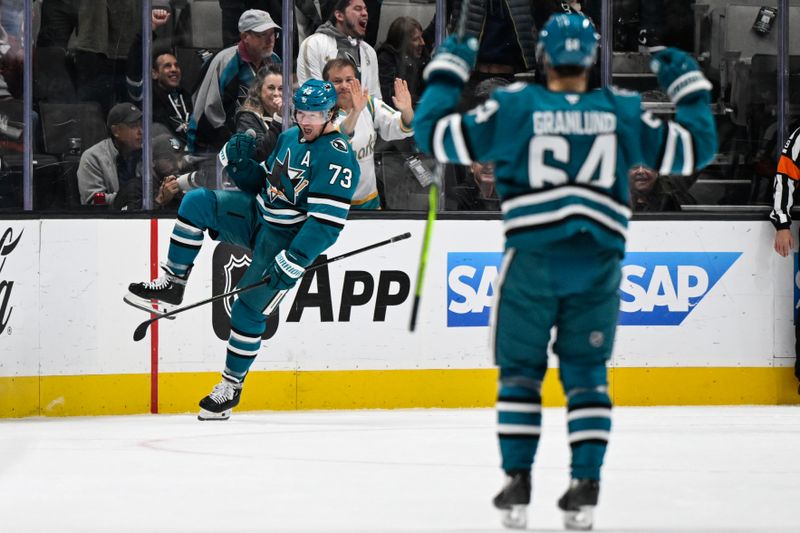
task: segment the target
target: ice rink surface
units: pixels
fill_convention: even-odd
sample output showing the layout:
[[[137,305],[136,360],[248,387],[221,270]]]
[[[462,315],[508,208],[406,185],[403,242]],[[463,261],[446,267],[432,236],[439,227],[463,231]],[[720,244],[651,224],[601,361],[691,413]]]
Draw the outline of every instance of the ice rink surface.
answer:
[[[194,415],[176,415],[0,420],[0,532],[410,532],[505,531],[489,501],[502,484],[492,409],[472,410],[425,410],[237,413],[227,422],[198,422]],[[635,532],[704,531],[727,532],[800,531],[800,407],[676,407],[672,408],[614,408],[614,432],[607,457],[595,530]],[[544,409],[542,438],[534,472],[533,502],[529,512],[529,530],[563,531],[555,501],[566,488],[568,479],[565,416],[562,409]]]

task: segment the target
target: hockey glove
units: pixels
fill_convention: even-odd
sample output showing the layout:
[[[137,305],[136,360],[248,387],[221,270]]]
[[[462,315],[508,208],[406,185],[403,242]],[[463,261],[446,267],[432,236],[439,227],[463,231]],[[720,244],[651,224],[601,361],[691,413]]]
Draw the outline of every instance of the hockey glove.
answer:
[[[233,135],[219,153],[219,160],[229,175],[240,190],[253,194],[258,194],[263,187],[266,176],[264,168],[251,158],[256,148],[256,137],[249,133],[237,133]]]
[[[469,79],[471,71],[475,67],[478,49],[478,41],[472,36],[462,42],[456,35],[451,35],[441,44],[436,54],[424,69],[423,76],[426,81],[430,81],[438,79],[447,80],[463,85]]]
[[[253,154],[255,153],[257,140],[255,135],[250,132],[239,132],[232,135],[224,148],[225,156],[229,164],[235,164],[252,158]]]
[[[229,164],[226,168],[228,174],[240,190],[255,195],[259,194],[264,186],[266,178],[266,172],[263,167],[251,159],[248,159],[236,164]]]
[[[289,252],[283,250],[276,255],[273,262],[266,273],[270,276],[270,280],[267,286],[272,289],[279,291],[284,291],[292,288],[302,276],[306,269],[300,265],[295,257]]]
[[[676,48],[668,47],[654,54],[650,64],[650,68],[656,76],[661,87],[665,90],[672,101],[677,104],[683,99],[690,95],[700,94],[704,91],[710,91],[712,86],[700,70],[697,61],[687,53]]]

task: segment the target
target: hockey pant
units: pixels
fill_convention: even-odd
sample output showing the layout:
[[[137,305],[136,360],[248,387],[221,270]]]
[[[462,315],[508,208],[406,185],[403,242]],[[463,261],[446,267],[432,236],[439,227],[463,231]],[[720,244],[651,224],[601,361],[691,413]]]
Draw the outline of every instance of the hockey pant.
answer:
[[[255,196],[239,191],[223,191],[203,189],[195,189],[186,194],[180,205],[176,222],[171,236],[168,257],[168,266],[178,275],[185,274],[193,264],[202,245],[204,230],[214,239],[226,242],[252,250],[252,261],[236,287],[240,287],[255,283],[262,279],[278,253],[290,245],[299,228],[284,228],[267,225],[261,222]],[[266,307],[278,295],[277,291],[262,286],[242,293],[237,297],[231,308],[231,329],[227,347],[226,365],[223,374],[226,378],[237,381],[243,381],[260,348],[262,335],[266,326]]]
[[[559,374],[567,399],[567,419],[571,458],[571,474],[573,478],[599,479],[611,427],[611,402],[608,394],[606,364],[612,352],[619,306],[620,259],[618,254],[601,250],[578,250],[563,254],[547,254],[510,250],[506,252],[502,270],[495,288],[496,300],[492,332],[496,363],[501,369],[497,404],[498,436],[503,468],[506,472],[531,469],[541,433],[541,386],[547,367],[547,350],[553,327],[557,330],[553,350],[559,359]]]

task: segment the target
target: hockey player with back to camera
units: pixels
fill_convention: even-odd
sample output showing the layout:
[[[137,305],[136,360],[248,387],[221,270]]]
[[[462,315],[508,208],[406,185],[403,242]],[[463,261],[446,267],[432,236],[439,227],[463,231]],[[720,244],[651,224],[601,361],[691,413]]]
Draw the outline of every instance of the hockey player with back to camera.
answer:
[[[559,359],[559,376],[566,394],[568,434],[571,451],[569,488],[558,501],[567,529],[591,529],[600,488],[600,472],[611,428],[611,401],[609,397],[606,364],[612,352],[618,312],[621,265],[630,213],[627,174],[632,165],[643,164],[664,174],[690,174],[710,163],[716,150],[716,129],[709,105],[711,85],[700,71],[696,61],[683,51],[668,47],[652,56],[651,68],[677,108],[674,121],[663,121],[642,110],[640,94],[607,88],[588,91],[588,75],[597,55],[599,37],[590,21],[577,13],[552,15],[540,33],[537,54],[547,76],[546,86],[517,83],[495,90],[484,104],[464,114],[454,113],[462,88],[475,64],[477,41],[450,36],[424,71],[427,85],[416,111],[414,125],[416,140],[422,150],[434,154],[439,161],[468,165],[475,161],[495,162],[496,186],[504,217],[505,253],[500,275],[496,283],[492,327],[492,341],[496,364],[500,367],[497,412],[499,446],[506,483],[494,499],[506,527],[525,528],[531,493],[531,470],[541,431],[542,383],[547,367],[551,328],[557,329],[553,350]]]
[[[331,123],[337,96],[331,83],[312,79],[303,84],[293,96],[295,126],[281,134],[273,151],[264,162],[252,160],[257,141],[253,131],[234,134],[220,153],[220,159],[240,191],[197,189],[189,192],[182,201],[171,237],[167,262],[163,265],[164,275],[152,282],[131,283],[126,300],[146,310],[155,302],[162,311],[181,304],[186,284],[206,231],[213,239],[227,242],[253,250],[252,262],[239,282],[238,287],[250,285],[270,275],[269,283],[240,294],[231,308],[231,327],[222,379],[200,403],[199,420],[225,420],[239,403],[245,377],[259,351],[266,320],[315,259],[336,241],[345,224],[352,196],[358,185],[359,167],[348,141]]]

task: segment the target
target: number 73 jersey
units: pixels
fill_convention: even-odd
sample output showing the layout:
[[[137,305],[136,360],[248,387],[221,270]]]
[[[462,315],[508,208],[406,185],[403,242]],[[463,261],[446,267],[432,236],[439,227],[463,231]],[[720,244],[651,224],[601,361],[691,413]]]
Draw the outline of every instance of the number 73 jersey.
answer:
[[[552,92],[541,86],[516,83],[495,91],[485,103],[464,115],[450,114],[438,120],[433,130],[431,148],[437,159],[465,164],[475,161],[494,162],[498,193],[501,199],[507,247],[534,249],[586,232],[592,234],[601,246],[623,252],[630,212],[629,201],[628,172],[631,167],[642,164],[663,174],[690,174],[708,163],[716,150],[716,131],[706,95],[691,103],[679,103],[675,121],[663,121],[642,110],[640,95],[613,89],[599,89],[584,93]]]
[[[337,131],[322,135],[310,143],[301,137],[298,127],[293,127],[280,134],[275,148],[263,165],[267,173],[264,187],[256,199],[261,221],[269,226],[290,227],[301,227],[293,241],[291,250],[309,263],[336,241],[345,224],[353,195],[356,190],[360,175],[358,162],[346,137]]]

